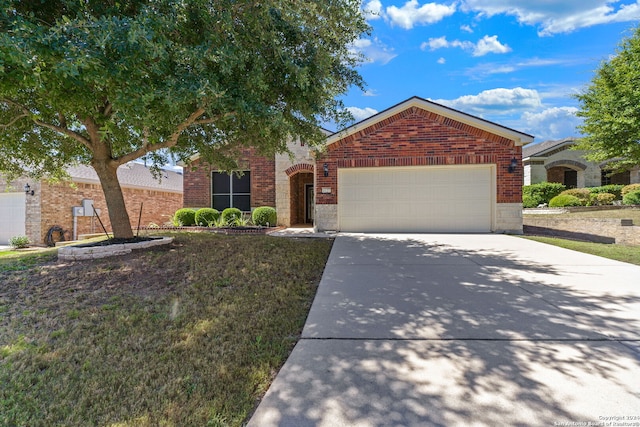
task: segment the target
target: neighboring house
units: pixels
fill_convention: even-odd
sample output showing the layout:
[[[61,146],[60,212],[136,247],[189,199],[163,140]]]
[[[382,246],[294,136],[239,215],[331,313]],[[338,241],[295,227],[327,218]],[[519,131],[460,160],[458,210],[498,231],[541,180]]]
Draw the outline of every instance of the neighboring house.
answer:
[[[0,244],[6,244],[10,237],[18,235],[27,235],[34,244],[44,244],[51,227],[58,226],[67,232],[64,239],[69,240],[74,238],[74,230],[76,235],[102,232],[102,228],[96,218],[91,216],[90,207],[83,212],[73,207],[90,206],[92,201],[106,229],[110,231],[110,222],[102,189],[95,171],[90,166],[76,166],[66,169],[71,178],[70,182],[51,183],[46,180],[35,181],[24,177],[9,183],[0,177]],[[125,200],[132,227],[137,227],[142,202],[141,227],[153,223],[160,225],[169,222],[173,213],[182,206],[182,175],[172,171],[163,171],[160,181],[156,180],[145,165],[132,162],[118,168],[118,176]],[[25,193],[25,187],[28,183],[30,192]]]
[[[522,232],[521,188],[523,181],[523,171],[521,166],[522,146],[532,141],[532,136],[484,120],[417,97],[413,97],[335,134],[328,136],[324,149],[317,153],[297,141],[288,145],[294,157],[284,154],[269,158],[257,156],[248,148],[240,162],[244,175],[229,175],[201,162],[196,155],[192,166],[184,169],[184,207],[212,206],[217,209],[234,206],[246,211],[265,205],[276,207],[280,225],[313,224],[316,229],[361,232]]]
[[[640,183],[640,168],[636,166],[627,171],[611,175],[606,169],[608,161],[598,163],[587,161],[584,157],[586,151],[570,149],[576,142],[576,138],[565,138],[567,139],[547,141],[532,145],[523,148],[524,184],[528,185],[546,181],[561,183],[570,188],[592,187],[611,184],[621,184]]]

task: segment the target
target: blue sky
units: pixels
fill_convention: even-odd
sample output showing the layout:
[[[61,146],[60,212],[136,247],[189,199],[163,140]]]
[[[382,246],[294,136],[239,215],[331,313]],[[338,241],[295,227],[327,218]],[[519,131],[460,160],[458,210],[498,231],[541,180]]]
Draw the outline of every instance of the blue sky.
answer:
[[[581,121],[575,115],[579,103],[571,96],[586,87],[599,63],[614,54],[619,43],[640,20],[640,1],[571,0],[462,0],[451,2],[427,2],[420,0],[364,0],[362,8],[372,28],[372,34],[355,42],[353,48],[368,58],[358,69],[367,84],[366,93],[354,88],[341,99],[358,121],[394,105],[412,96],[419,96],[533,135],[536,142],[579,135],[575,128]]]

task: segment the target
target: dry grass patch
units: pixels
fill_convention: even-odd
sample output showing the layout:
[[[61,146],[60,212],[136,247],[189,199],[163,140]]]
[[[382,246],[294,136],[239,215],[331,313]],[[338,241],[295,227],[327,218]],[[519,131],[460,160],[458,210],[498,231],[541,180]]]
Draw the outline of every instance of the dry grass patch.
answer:
[[[73,263],[60,263],[49,257],[0,261],[0,425],[63,426],[196,426],[241,425],[249,414],[292,349],[299,336],[331,247],[331,240],[274,238],[266,236],[226,236],[184,233],[175,235],[175,241],[170,245],[120,257]]]

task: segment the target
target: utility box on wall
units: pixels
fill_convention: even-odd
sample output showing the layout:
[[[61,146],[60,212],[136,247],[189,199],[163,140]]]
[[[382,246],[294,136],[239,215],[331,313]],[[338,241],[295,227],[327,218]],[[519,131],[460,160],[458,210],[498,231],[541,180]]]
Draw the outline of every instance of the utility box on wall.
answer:
[[[84,210],[84,215],[82,216],[93,216],[94,212],[93,211],[93,200],[89,199],[83,199],[82,202],[82,206]]]

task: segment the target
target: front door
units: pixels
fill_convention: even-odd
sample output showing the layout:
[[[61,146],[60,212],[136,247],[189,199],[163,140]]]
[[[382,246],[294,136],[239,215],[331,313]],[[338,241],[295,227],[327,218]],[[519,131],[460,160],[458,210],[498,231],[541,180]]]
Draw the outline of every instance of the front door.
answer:
[[[305,223],[313,223],[314,219],[314,209],[315,205],[314,194],[314,184],[305,184]]]
[[[578,187],[577,186],[577,171],[573,170],[566,170],[564,173],[564,185],[569,189]]]

